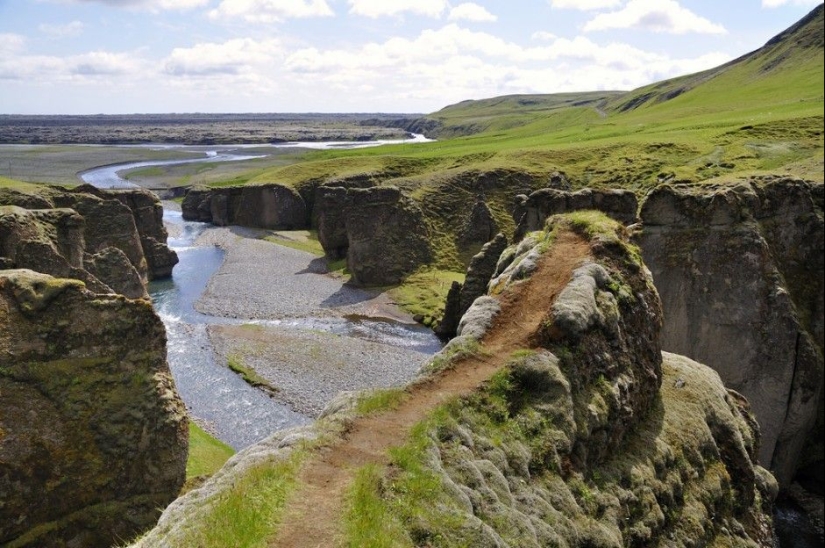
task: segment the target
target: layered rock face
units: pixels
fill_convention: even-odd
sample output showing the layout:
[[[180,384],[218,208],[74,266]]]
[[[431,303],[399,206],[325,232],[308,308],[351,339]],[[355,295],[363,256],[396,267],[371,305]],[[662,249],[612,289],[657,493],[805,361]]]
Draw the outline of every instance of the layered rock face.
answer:
[[[309,227],[309,211],[302,197],[294,190],[279,184],[270,183],[266,184],[212,189],[191,189],[186,195],[182,204],[183,218],[187,220],[213,223],[219,226],[225,226],[235,224],[249,227],[269,229],[297,229]]]
[[[365,285],[387,285],[400,282],[404,276],[432,260],[427,228],[420,208],[397,188],[391,187],[356,188],[320,187],[316,198],[319,238],[328,256],[336,258],[346,255],[348,268],[355,283]]]
[[[809,453],[803,464],[821,466],[822,452],[821,412],[823,388],[823,242],[822,185],[797,180],[776,178],[713,189],[687,189],[664,186],[653,191],[644,202],[641,211],[643,229],[638,240],[663,301],[665,316],[663,348],[703,362],[717,370],[727,385],[747,396],[762,430],[761,462],[770,467],[783,485],[790,485],[803,453]]]
[[[174,499],[184,481],[187,452],[187,424],[185,408],[176,391],[166,362],[165,329],[148,301],[128,299],[120,295],[91,293],[81,281],[55,278],[28,270],[0,270],[0,501],[0,544],[21,547],[57,546],[90,547],[109,546],[129,538],[154,524],[160,509]]]
[[[597,210],[624,224],[632,224],[637,220],[638,202],[633,191],[617,189],[601,190],[585,189],[574,192],[552,188],[546,188],[535,191],[528,196],[520,195],[516,197],[516,202],[513,212],[513,218],[517,225],[515,239],[520,240],[529,232],[542,229],[547,218],[553,215],[580,210]]]
[[[37,193],[26,193],[7,189],[0,193],[0,204],[6,206],[0,212],[5,229],[0,235],[0,252],[6,268],[27,268],[61,277],[71,277],[84,280],[94,292],[117,292],[132,298],[147,297],[145,285],[148,281],[170,276],[178,256],[166,246],[167,234],[162,222],[162,208],[154,195],[141,189],[106,191],[86,185],[70,190],[45,187]]]

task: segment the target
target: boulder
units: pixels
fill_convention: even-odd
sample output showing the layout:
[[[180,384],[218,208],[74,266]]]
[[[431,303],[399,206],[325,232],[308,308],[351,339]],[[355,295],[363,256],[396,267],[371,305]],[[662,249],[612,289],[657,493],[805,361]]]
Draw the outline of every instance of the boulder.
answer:
[[[177,254],[166,245],[168,234],[163,222],[163,208],[155,194],[147,190],[136,188],[132,189],[102,191],[104,196],[115,198],[128,207],[132,214],[140,239],[141,245],[148,267],[148,280],[164,279],[171,277],[173,267],[178,261]]]
[[[448,294],[443,318],[435,329],[436,334],[443,339],[450,339],[456,335],[459,322],[476,299],[487,293],[487,287],[496,269],[499,258],[509,243],[503,234],[497,234],[494,238],[483,246],[480,252],[471,259],[465,278],[464,284],[453,283]]]
[[[148,282],[148,263],[144,254],[140,236],[131,210],[119,200],[108,197],[104,198],[94,194],[75,192],[68,192],[55,195],[53,200],[56,207],[71,208],[81,215],[85,221],[84,232],[85,250],[92,255],[111,247],[120,249],[128,258],[144,282]]]
[[[49,546],[97,547],[117,544],[154,525],[161,509],[174,499],[184,482],[187,454],[187,422],[185,408],[178,395],[166,361],[165,329],[148,301],[88,292],[81,281],[55,278],[28,270],[0,270],[0,517],[0,544],[24,547]]]
[[[93,274],[84,269],[84,235],[85,219],[73,210],[64,208],[30,210],[15,206],[0,206],[0,257],[4,258],[4,269],[25,268],[59,277],[75,278],[84,281],[91,290],[101,293],[109,293],[113,290]]]
[[[492,240],[499,232],[499,228],[489,208],[483,199],[479,198],[475,202],[469,215],[460,230],[457,237],[457,248],[462,252],[469,250],[478,251],[479,247]]]
[[[763,433],[759,461],[770,467],[784,487],[790,484],[805,446],[822,447],[822,428],[816,428],[823,390],[823,218],[821,202],[822,185],[788,178],[775,178],[713,188],[677,188],[665,185],[653,190],[644,200],[641,211],[643,228],[637,239],[663,301],[665,321],[662,342],[664,349],[687,356],[717,370],[726,384],[744,395],[749,401]]]
[[[347,235],[346,224],[347,189],[342,187],[322,185],[316,190],[314,216],[314,223],[318,230],[318,237],[327,257],[333,260],[345,258],[349,243]]]

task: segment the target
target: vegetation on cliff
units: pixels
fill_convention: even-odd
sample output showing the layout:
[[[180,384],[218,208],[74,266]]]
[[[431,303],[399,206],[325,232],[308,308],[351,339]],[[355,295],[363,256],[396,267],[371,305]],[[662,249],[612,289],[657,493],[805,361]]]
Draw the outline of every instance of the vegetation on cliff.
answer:
[[[726,390],[712,370],[684,358],[660,353],[660,303],[638,250],[628,243],[626,229],[603,215],[588,212],[557,218],[546,232],[530,234],[530,242],[502,263],[498,295],[478,300],[459,326],[459,335],[414,384],[401,391],[386,391],[367,398],[349,395],[334,402],[315,425],[282,432],[237,455],[212,480],[170,506],[155,529],[136,545],[218,546],[230,540],[279,546],[330,545],[373,546],[501,546],[566,545],[621,546],[691,545],[698,538],[728,546],[769,546],[770,510],[777,486],[771,475],[754,463],[759,434],[742,398]],[[229,512],[225,505],[245,495],[248,482],[261,480],[270,514],[262,518],[259,497]],[[247,518],[266,522],[254,537],[248,537]],[[259,476],[277,472],[281,474],[274,485]]]

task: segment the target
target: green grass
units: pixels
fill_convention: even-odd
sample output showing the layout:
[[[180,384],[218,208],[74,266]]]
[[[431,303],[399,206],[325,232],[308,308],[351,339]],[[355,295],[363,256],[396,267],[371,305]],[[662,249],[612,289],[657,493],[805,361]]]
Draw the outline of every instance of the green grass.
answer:
[[[300,231],[277,232],[264,237],[266,241],[294,249],[306,252],[316,256],[324,256],[324,250],[318,238],[317,230]]]
[[[210,435],[190,420],[189,427],[189,451],[186,470],[187,480],[195,478],[213,475],[235,452],[231,447]]]
[[[381,475],[381,469],[375,465],[368,465],[358,470],[354,483],[347,497],[348,511],[345,518],[347,538],[346,545],[352,548],[395,548],[412,547],[413,545],[393,515],[391,510],[381,497],[383,479]]]
[[[268,380],[261,376],[252,368],[247,365],[241,355],[237,354],[230,354],[227,358],[227,367],[234,372],[241,376],[243,380],[251,386],[261,389],[270,394],[276,393],[279,389],[271,384]]]
[[[182,538],[177,539],[177,546],[204,548],[249,547],[265,547],[268,539],[275,535],[288,496],[292,491],[296,483],[295,479],[298,469],[306,454],[304,451],[295,451],[285,460],[272,463],[265,463],[248,470],[233,483],[232,487],[222,492],[219,500],[184,533]]]
[[[464,521],[456,515],[443,511],[440,503],[449,500],[439,477],[424,465],[426,452],[432,442],[429,433],[448,418],[445,405],[432,412],[429,418],[417,424],[413,429],[407,442],[401,446],[390,450],[392,467],[397,471],[393,477],[382,477],[382,470],[370,465],[359,470],[348,498],[348,508],[344,520],[347,547],[372,548],[438,545],[438,538],[418,538],[417,534],[410,535],[409,531],[414,530],[417,523],[425,523],[434,529],[450,530],[459,527]]]
[[[9,188],[17,190],[28,191],[36,189],[38,185],[26,182],[8,178],[0,176],[0,188]]]
[[[356,408],[356,412],[360,415],[365,415],[395,409],[402,403],[408,394],[402,389],[378,389],[370,392],[359,398]]]
[[[426,324],[429,318],[429,324],[442,317],[444,305],[448,291],[454,281],[464,282],[464,275],[454,272],[439,270],[423,270],[409,276],[398,286],[389,290],[389,293],[395,302],[410,314],[423,316]]]

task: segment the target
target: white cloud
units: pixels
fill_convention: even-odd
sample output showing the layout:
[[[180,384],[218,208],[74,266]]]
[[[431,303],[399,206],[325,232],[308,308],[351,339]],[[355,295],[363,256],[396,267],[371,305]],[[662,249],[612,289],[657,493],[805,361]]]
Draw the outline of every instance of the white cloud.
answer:
[[[325,0],[222,0],[217,8],[209,12],[209,17],[214,20],[226,18],[242,18],[248,22],[261,23],[269,23],[282,21],[286,19],[299,18],[326,17],[334,16],[334,12]]]
[[[0,53],[7,55],[20,51],[23,49],[25,42],[25,37],[17,34],[7,33],[0,33]]]
[[[621,4],[621,0],[550,0],[551,7],[558,9],[573,9],[583,11],[588,11],[614,7]]]
[[[201,7],[208,4],[210,0],[68,0],[75,3],[98,3],[119,8],[146,9],[153,11],[168,10],[186,10]]]
[[[65,38],[79,36],[84,31],[84,25],[79,21],[73,21],[64,25],[39,24],[38,29],[39,31],[53,38]]]
[[[724,34],[728,31],[722,26],[714,23],[680,6],[676,0],[630,0],[625,7],[617,11],[599,14],[585,24],[584,32],[601,30],[630,28],[662,33],[680,34],[691,33]]]
[[[439,18],[449,6],[448,0],[348,0],[350,7],[349,13],[374,18],[393,16],[397,16],[407,12],[434,18]]]
[[[220,43],[201,43],[189,48],[175,48],[168,57],[161,62],[162,70],[165,74],[183,77],[207,77],[217,75],[231,75],[248,74],[263,69],[275,62],[281,54],[281,47],[279,42],[273,39],[260,41],[256,41],[252,39],[235,39]]]
[[[531,37],[532,40],[543,41],[550,41],[556,39],[558,36],[550,32],[544,31],[537,31],[532,34]]]
[[[132,74],[138,73],[143,65],[143,62],[126,53],[115,53],[103,51],[97,51],[69,57],[65,59],[65,66],[69,74],[92,77],[97,76],[106,76]]]
[[[805,6],[812,7],[822,3],[822,0],[762,0],[762,8],[774,8],[786,5]]]
[[[95,51],[82,54],[63,57],[48,55],[17,55],[0,61],[0,79],[28,81],[46,84],[55,83],[71,83],[106,82],[121,77],[130,82],[137,80],[132,77],[152,75],[151,64],[131,53],[100,51]]]
[[[491,13],[483,7],[477,4],[470,2],[463,3],[451,9],[448,18],[450,20],[466,20],[476,22],[494,22],[497,20],[497,16]]]
[[[372,43],[349,49],[330,49],[306,48],[288,55],[284,63],[283,79],[308,89],[334,89],[343,97],[358,97],[366,89],[372,89],[370,100],[374,108],[391,110],[396,104],[427,105],[432,109],[467,98],[479,98],[512,93],[547,93],[609,89],[631,89],[654,81],[711,68],[730,60],[729,54],[713,53],[694,58],[681,59],[639,49],[624,43],[598,44],[583,35],[572,39],[558,38],[546,45],[525,47],[484,32],[476,32],[450,24],[439,29],[425,30],[413,39],[396,37],[381,43]]]

